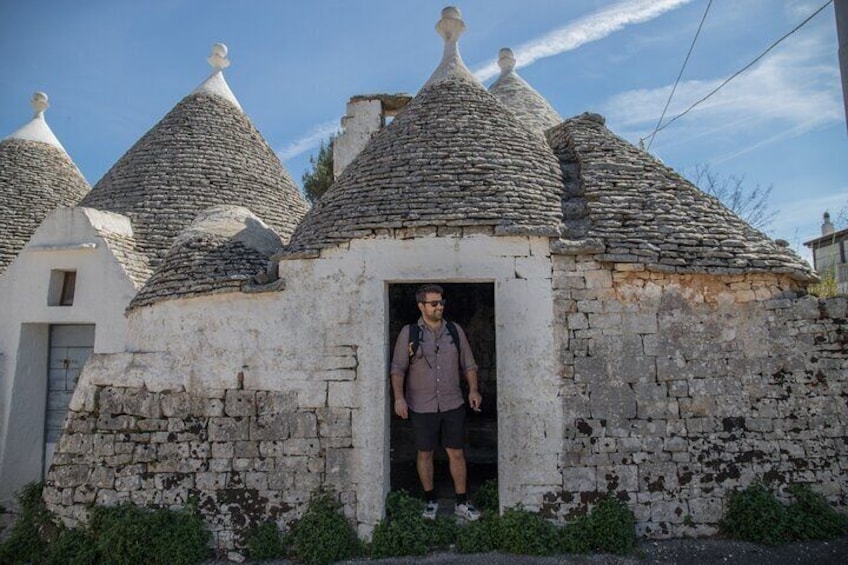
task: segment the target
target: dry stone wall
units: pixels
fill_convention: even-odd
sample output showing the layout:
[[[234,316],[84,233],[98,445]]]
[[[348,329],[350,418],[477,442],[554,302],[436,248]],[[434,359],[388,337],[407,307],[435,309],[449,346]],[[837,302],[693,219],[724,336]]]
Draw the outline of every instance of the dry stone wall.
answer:
[[[71,524],[86,520],[88,504],[111,505],[124,503],[180,508],[194,500],[214,535],[216,548],[225,550],[243,546],[243,533],[259,523],[273,519],[283,527],[300,515],[311,494],[323,486],[337,491],[349,517],[354,515],[357,497],[348,480],[352,447],[351,409],[340,407],[299,407],[297,393],[230,389],[197,394],[174,391],[151,392],[142,387],[97,386],[85,391],[84,408],[69,413],[43,495],[50,508]]]
[[[794,298],[792,280],[771,275],[707,276],[648,272],[633,264],[611,264],[570,256],[554,257],[555,315],[564,416],[561,492],[547,494],[543,507],[548,514],[567,518],[584,511],[608,491],[626,500],[637,516],[639,533],[652,537],[674,537],[715,533],[729,493],[760,479],[782,486],[795,482],[809,483],[839,506],[848,504],[848,406],[848,328],[845,299]]]

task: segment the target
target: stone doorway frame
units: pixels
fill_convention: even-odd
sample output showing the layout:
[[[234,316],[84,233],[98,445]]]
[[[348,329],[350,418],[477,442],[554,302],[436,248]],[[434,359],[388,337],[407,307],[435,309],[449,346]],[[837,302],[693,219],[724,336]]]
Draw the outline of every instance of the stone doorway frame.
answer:
[[[389,364],[397,335],[404,325],[414,320],[418,311],[414,304],[414,291],[423,284],[432,283],[442,285],[448,302],[446,319],[455,321],[466,330],[481,369],[481,390],[484,395],[484,412],[479,416],[469,412],[467,421],[469,442],[466,449],[469,471],[468,492],[473,495],[483,482],[498,478],[497,368],[495,286],[494,281],[419,281],[387,283],[387,299],[386,323],[388,332],[387,357]],[[391,490],[402,489],[414,495],[421,493],[414,462],[415,453],[409,424],[394,415],[390,387],[389,389],[388,409],[389,431],[389,482]],[[436,490],[442,500],[453,502],[453,487],[442,449],[436,452]],[[452,316],[450,308],[452,295],[457,306],[456,315]],[[482,334],[479,340],[474,339],[474,333]],[[485,452],[487,448],[494,451],[494,456]],[[397,302],[409,302],[409,307]]]

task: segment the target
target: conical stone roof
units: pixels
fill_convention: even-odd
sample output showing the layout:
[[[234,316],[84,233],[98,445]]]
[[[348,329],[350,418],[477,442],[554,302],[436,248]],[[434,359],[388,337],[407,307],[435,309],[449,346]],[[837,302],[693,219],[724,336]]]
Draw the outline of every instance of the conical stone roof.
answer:
[[[282,245],[278,235],[268,227],[248,209],[240,206],[219,205],[204,211],[177,237],[158,267],[132,301],[128,309],[151,305],[164,300],[182,299],[220,293],[237,292],[257,274],[267,270],[270,258]]]
[[[83,201],[81,205],[123,214],[131,219],[140,250],[147,255],[155,269],[175,238],[202,210],[218,204],[246,206],[269,224],[285,242],[308,209],[294,183],[271,148],[240,108],[221,75],[221,57],[213,53],[210,62],[217,61],[217,70],[208,80],[180,102],[133,146],[102,178]]]
[[[593,253],[599,261],[623,263],[643,263],[650,271],[728,275],[762,272],[787,275],[796,280],[809,281],[816,280],[811,267],[793,252],[752,227],[724,206],[718,199],[706,194],[672,170],[606,128],[603,117],[596,114],[584,114],[568,120],[547,132],[548,139],[561,162],[565,181],[565,190],[562,206],[564,217],[563,240],[553,243],[552,250],[568,253]]]
[[[459,57],[455,41],[464,26],[456,8],[446,8],[439,29],[446,37],[445,56],[433,75],[405,109],[371,141],[324,196],[312,208],[294,234],[286,251],[288,255],[306,254],[357,238],[390,236],[397,230],[431,228],[451,230],[469,228],[497,235],[535,235],[558,236],[560,232],[562,183],[558,163],[550,148],[541,137],[530,132],[470,74]]]
[[[43,114],[48,106],[46,94],[36,92],[31,103],[37,112],[28,124],[0,142],[0,273],[4,272],[33,235],[37,228],[54,209],[61,206],[75,206],[89,191],[90,187],[46,123]]]
[[[502,73],[490,87],[489,91],[514,113],[525,127],[539,134],[543,134],[548,129],[557,125],[562,122],[562,118],[544,97],[514,71],[516,62],[512,50],[505,48],[500,50],[498,63]]]

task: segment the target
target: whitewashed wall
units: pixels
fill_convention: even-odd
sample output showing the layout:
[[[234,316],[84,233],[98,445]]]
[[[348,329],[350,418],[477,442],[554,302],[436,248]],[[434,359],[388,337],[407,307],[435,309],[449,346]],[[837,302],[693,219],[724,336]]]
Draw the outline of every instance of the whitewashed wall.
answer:
[[[0,501],[5,503],[25,483],[41,479],[47,373],[47,333],[50,324],[96,324],[94,351],[104,353],[124,350],[126,332],[125,307],[137,290],[99,235],[97,230],[125,235],[133,234],[127,217],[84,208],[59,208],[50,215],[38,229],[31,240],[0,279],[0,357],[0,445]],[[75,298],[72,306],[48,306],[48,291],[51,273],[53,269],[77,271]]]
[[[547,239],[479,237],[459,239],[371,240],[353,241],[347,249],[325,250],[320,258],[283,261],[279,271],[287,286],[280,294],[220,295],[181,301],[168,301],[130,313],[129,350],[143,352],[168,351],[166,367],[140,371],[148,390],[236,389],[241,372],[244,390],[297,391],[300,407],[351,407],[354,453],[349,475],[357,495],[357,519],[365,535],[382,516],[384,498],[389,486],[389,404],[387,370],[389,363],[387,285],[414,282],[494,282],[498,362],[499,484],[502,504],[540,505],[543,494],[561,486],[557,465],[561,447],[562,409],[555,372],[552,321],[551,265]],[[86,386],[121,383],[121,375],[85,372]],[[127,386],[141,386],[138,379]]]

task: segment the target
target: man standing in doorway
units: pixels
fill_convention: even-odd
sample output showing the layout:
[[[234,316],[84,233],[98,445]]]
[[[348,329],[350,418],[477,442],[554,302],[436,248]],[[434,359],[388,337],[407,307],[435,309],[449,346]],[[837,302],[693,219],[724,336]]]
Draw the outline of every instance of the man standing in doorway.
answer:
[[[464,375],[469,387],[468,402],[473,410],[480,411],[482,399],[478,389],[477,367],[466,336],[459,326],[443,319],[445,304],[442,287],[435,285],[424,285],[416,291],[416,301],[421,314],[416,328],[409,324],[401,330],[394,348],[391,369],[391,379],[395,413],[402,418],[411,420],[417,453],[417,471],[425,494],[426,506],[423,514],[425,518],[435,519],[439,506],[434,487],[433,453],[440,442],[447,454],[456,496],[455,514],[470,521],[479,519],[480,513],[467,499],[467,470],[464,452],[465,436],[465,409],[459,376]]]

